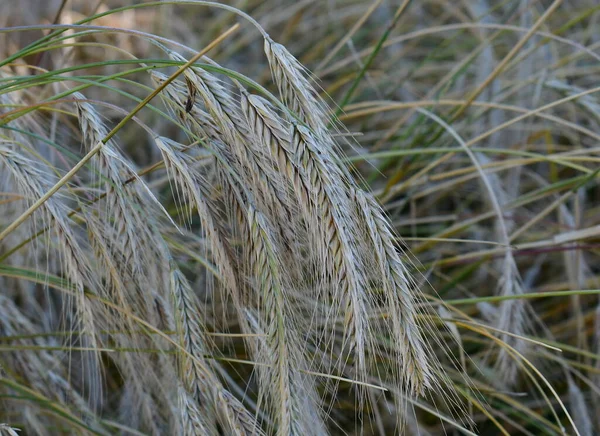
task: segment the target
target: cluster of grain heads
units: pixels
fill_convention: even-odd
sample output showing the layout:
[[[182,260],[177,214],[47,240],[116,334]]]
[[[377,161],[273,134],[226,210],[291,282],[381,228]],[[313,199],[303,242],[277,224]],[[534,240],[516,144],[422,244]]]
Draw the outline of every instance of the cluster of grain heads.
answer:
[[[433,385],[431,367],[435,366],[427,349],[416,321],[416,311],[413,302],[417,296],[417,291],[411,296],[410,281],[397,249],[391,228],[386,217],[374,199],[360,189],[340,163],[340,157],[336,152],[335,142],[327,130],[326,120],[330,119],[323,103],[305,76],[302,65],[289,53],[285,47],[265,38],[265,50],[275,82],[279,88],[281,97],[305,125],[293,124],[291,145],[297,154],[296,160],[304,165],[302,171],[316,186],[311,187],[315,195],[317,210],[323,211],[332,208],[330,221],[325,215],[321,221],[329,223],[329,229],[333,230],[331,224],[339,220],[339,244],[350,243],[366,234],[368,241],[354,242],[355,246],[339,247],[348,257],[357,248],[362,259],[353,264],[349,258],[346,262],[351,269],[355,264],[354,273],[357,277],[354,283],[367,282],[359,268],[376,264],[381,272],[378,280],[382,287],[387,312],[393,327],[390,333],[399,354],[400,372],[404,389],[413,394],[422,393],[424,387]],[[352,231],[345,242],[343,232]],[[352,275],[348,275],[351,290],[353,283]],[[334,250],[334,258],[343,259],[336,254],[339,250]],[[332,241],[328,241],[329,247],[337,245]],[[363,304],[358,297],[356,305]],[[366,325],[365,334],[370,329]]]
[[[246,347],[257,364],[259,404],[264,397],[267,427],[278,434],[320,434],[325,431],[323,395],[317,394],[315,372],[354,378],[361,408],[367,382],[378,377],[374,368],[383,360],[391,377],[379,378],[379,382],[392,383],[402,393],[399,397],[419,395],[440,385],[440,366],[422,333],[423,323],[418,317],[419,298],[399,252],[391,226],[375,199],[359,187],[342,163],[334,137],[327,127],[328,111],[297,61],[284,47],[267,38],[265,49],[283,104],[251,93],[236,80],[229,84],[197,65],[184,70],[185,83],[177,80],[163,88],[161,95],[167,107],[205,153],[210,153],[213,170],[194,166],[196,149],[159,136],[154,138],[176,190],[178,201],[188,210],[196,209],[222,285],[233,304],[240,329],[249,336],[260,336],[261,340],[246,340]],[[185,64],[187,59],[160,45],[172,60]],[[150,72],[156,86],[163,85],[167,77],[155,71]],[[211,66],[217,65],[206,56],[201,61]]]
[[[110,140],[105,143],[92,160],[88,177],[91,185],[103,188],[103,194],[90,201],[82,202],[81,209],[96,271],[100,277],[101,285],[92,289],[99,297],[109,302],[110,306],[103,306],[99,318],[104,332],[116,332],[103,335],[114,347],[137,350],[168,347],[169,343],[156,335],[126,334],[141,329],[138,320],[142,320],[155,328],[167,330],[173,325],[173,311],[169,298],[168,259],[169,255],[158,229],[158,220],[153,217],[163,215],[162,208],[146,184],[139,178],[133,165],[119,150],[116,141]],[[176,384],[176,365],[171,357],[163,354],[156,356],[146,353],[116,353],[112,358],[123,380],[120,402],[121,418],[134,428],[139,428],[152,434],[160,434],[167,430],[174,431],[179,428],[177,397],[167,386]],[[103,124],[99,112],[79,93],[75,93],[77,114],[84,145],[88,150],[105,140],[108,131]]]
[[[469,435],[468,425],[456,418],[466,406],[483,433],[565,433],[559,408],[567,398],[580,434],[593,434],[599,422],[592,409],[599,406],[598,383],[600,327],[594,264],[597,215],[587,207],[598,191],[593,155],[600,109],[589,83],[598,56],[578,38],[593,19],[591,0],[568,2],[576,8],[551,15],[562,0],[554,0],[546,13],[532,3],[489,9],[469,6],[459,24],[440,10],[404,1],[392,18],[386,1],[331,2],[325,22],[321,2],[239,1],[292,43],[286,47],[274,41],[251,17],[227,3],[200,0],[130,1],[87,17],[89,2],[53,0],[54,17],[0,30],[3,35],[37,32],[42,38],[0,61],[0,424],[0,433],[53,434],[272,434],[442,434],[450,425]],[[318,84],[291,51],[309,61],[325,53],[318,67],[323,87],[344,101],[337,110],[327,103]],[[394,233],[409,222],[422,265],[414,265]],[[190,53],[234,16],[257,28],[236,37],[237,23],[194,55]],[[540,53],[557,59],[539,73],[530,67]],[[491,41],[495,47],[515,46],[497,66]],[[419,293],[429,282],[440,289],[441,299]],[[430,50],[434,39],[443,50],[444,69]],[[541,24],[566,31],[559,37],[539,32]],[[568,30],[559,21],[573,12],[578,18]],[[452,45],[455,32],[473,42]],[[486,397],[470,391],[470,375]],[[446,148],[451,135],[463,149]],[[478,180],[485,184],[485,196],[476,195]],[[432,103],[440,91],[450,97]],[[148,30],[158,22],[161,36]]]
[[[84,240],[74,227],[69,215],[71,200],[68,193],[63,192],[45,201],[31,217],[29,224],[9,233],[4,232],[0,245],[4,256],[3,267],[12,270],[13,274],[3,275],[0,279],[0,337],[7,340],[14,338],[0,358],[0,384],[4,396],[0,403],[0,411],[19,427],[25,422],[33,434],[47,435],[58,421],[53,411],[57,410],[79,422],[84,420],[92,431],[100,429],[94,409],[99,406],[101,393],[100,387],[99,332],[95,309],[86,296],[86,290],[97,285],[98,281],[89,258]],[[2,130],[0,138],[0,190],[16,200],[0,207],[0,219],[5,225],[24,213],[28,206],[42,198],[57,179],[56,172],[47,158],[51,155],[47,143],[35,141],[35,137],[43,137],[40,119],[33,115],[15,119],[8,128]],[[35,280],[26,281],[18,272],[32,264],[37,281],[44,283],[50,280],[46,274],[57,272],[64,278],[57,281],[66,292],[54,300],[41,291]],[[19,107],[23,103],[22,93],[3,93],[0,98],[3,108]],[[52,349],[59,350],[64,346],[87,350],[70,357],[66,366],[63,358]],[[38,231],[44,236],[31,242],[32,250],[16,249],[23,240],[27,240]],[[48,328],[71,331],[62,338],[43,335]],[[32,395],[36,402],[15,403],[7,398]],[[15,434],[11,427],[2,425],[2,434]],[[63,313],[52,311],[56,306],[61,307]],[[39,413],[42,408],[50,413]]]
[[[217,426],[227,430],[228,434],[254,434],[258,432],[258,423],[239,401],[224,389],[213,370],[205,361],[205,354],[210,352],[204,333],[205,318],[201,313],[190,286],[171,258],[169,249],[158,229],[158,222],[152,222],[152,214],[142,215],[151,211],[153,206],[160,211],[164,211],[143,181],[137,177],[135,171],[123,155],[119,153],[113,141],[108,141],[96,157],[96,172],[102,176],[108,194],[103,205],[97,203],[93,209],[86,209],[89,236],[98,260],[106,272],[106,297],[136,316],[168,330],[176,329],[179,336],[178,344],[180,355],[178,367],[179,381],[168,382],[170,362],[161,357],[160,369],[154,362],[146,362],[143,366],[144,377],[131,370],[143,360],[136,356],[135,362],[124,357],[124,374],[132,378],[127,382],[136,389],[132,397],[141,402],[139,409],[151,424],[161,404],[153,399],[158,391],[170,385],[181,385],[177,390],[178,406],[169,406],[178,411],[184,431],[188,434],[215,434]],[[229,249],[226,240],[219,237],[218,221],[212,215],[214,209],[205,195],[206,185],[201,174],[195,172],[188,156],[167,139],[155,138],[175,185],[176,197],[198,211],[205,231],[213,243],[211,247],[230,289],[235,289],[235,275],[231,267],[226,268]],[[93,107],[77,94],[78,114],[84,138],[91,146],[104,138],[107,132]],[[113,329],[134,329],[136,324],[115,314],[109,321]],[[160,425],[148,426],[153,433],[160,433]],[[127,340],[117,336],[114,340],[125,346]],[[140,348],[148,342],[128,344]],[[169,277],[165,282],[161,282],[163,273]],[[156,385],[146,383],[148,379],[156,381]],[[134,183],[124,184],[133,179]]]
[[[92,269],[87,261],[87,257],[79,239],[71,227],[67,215],[67,206],[56,196],[43,203],[39,213],[39,220],[44,228],[48,226],[52,228],[59,256],[59,262],[65,272],[66,278],[75,291],[73,300],[75,320],[73,324],[74,330],[80,332],[80,340],[84,346],[93,350],[98,348],[97,331],[91,305],[85,295],[85,286],[94,286],[97,280]],[[24,150],[25,144],[7,141],[0,144],[0,167],[3,173],[9,176],[16,190],[27,200],[32,203],[42,197],[52,185],[52,170]],[[93,395],[97,394],[99,387],[99,365],[97,353],[85,353],[89,381]]]
[[[188,280],[173,249],[185,233],[172,237],[174,213],[166,211],[104,124],[94,104],[78,91],[73,96],[84,149],[96,151],[77,180],[42,202],[36,214],[42,230],[52,234],[53,249],[60,254],[56,273],[63,276],[74,299],[60,308],[76,320],[72,328],[83,351],[81,365],[89,397],[100,396],[100,368],[104,365],[117,393],[107,401],[118,406],[121,422],[150,434],[323,435],[331,428],[333,402],[341,388],[354,391],[359,418],[376,403],[375,390],[390,386],[398,405],[440,384],[441,366],[422,333],[427,316],[419,311],[423,305],[403,261],[391,225],[374,198],[359,187],[344,164],[328,119],[329,113],[299,62],[282,46],[265,37],[265,51],[281,101],[266,93],[258,96],[236,80],[228,81],[210,72],[221,69],[211,58],[201,60],[212,68],[191,67],[183,70],[183,78],[163,86],[168,77],[152,69],[151,77],[174,118],[193,141],[189,146],[152,132],[152,140],[160,152],[171,187],[171,195],[190,228],[199,223],[202,249],[209,259],[201,270],[193,270],[194,282]],[[0,164],[13,189],[30,202],[44,197],[64,168],[51,166],[15,137],[0,141]],[[18,365],[37,375],[46,365],[61,368],[44,378],[44,387],[28,381],[45,396],[69,407],[84,418],[87,426],[104,430],[93,407],[87,407],[83,388],[72,385],[66,373],[71,369],[54,361],[49,353],[15,355],[11,367]],[[209,335],[216,325],[237,330],[242,338],[247,362],[255,365],[250,377],[234,380],[213,356],[223,352]],[[1,332],[36,331],[16,305],[0,323]],[[24,409],[21,416],[37,431],[47,422],[32,418],[33,410]],[[107,366],[98,359],[101,344],[126,352],[109,353]],[[184,57],[158,44],[173,62],[186,63]],[[203,296],[226,306],[219,311],[202,301]]]

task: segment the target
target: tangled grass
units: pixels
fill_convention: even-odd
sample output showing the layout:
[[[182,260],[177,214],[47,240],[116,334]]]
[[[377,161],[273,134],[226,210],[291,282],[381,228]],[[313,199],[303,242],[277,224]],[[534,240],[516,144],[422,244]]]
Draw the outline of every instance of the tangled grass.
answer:
[[[598,8],[576,0],[572,11],[559,0],[544,7],[536,2],[506,2],[493,8],[484,1],[454,8],[448,3],[401,4],[394,8],[383,1],[315,2],[247,2],[243,9],[219,2],[177,0],[128,4],[55,1],[36,18],[4,5],[3,56],[0,68],[0,418],[0,434],[191,434],[195,435],[454,434],[594,435],[598,430],[600,315],[598,303],[598,149],[600,104],[595,97],[599,71],[598,36],[589,31],[600,16]]]

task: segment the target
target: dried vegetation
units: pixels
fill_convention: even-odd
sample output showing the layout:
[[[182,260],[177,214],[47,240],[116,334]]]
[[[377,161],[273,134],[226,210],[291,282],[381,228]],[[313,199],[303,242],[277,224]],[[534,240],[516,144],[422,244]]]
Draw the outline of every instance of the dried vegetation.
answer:
[[[449,3],[327,2],[245,2],[244,12],[229,4],[187,0],[135,4],[99,1],[95,8],[76,0],[51,2],[34,17],[2,4],[4,57],[0,65],[0,418],[0,434],[184,434],[188,435],[460,434],[594,434],[597,429],[600,310],[598,304],[598,150],[600,106],[596,98],[600,40],[592,31],[600,11],[582,0],[568,5],[510,1],[494,7],[483,1],[454,8]]]

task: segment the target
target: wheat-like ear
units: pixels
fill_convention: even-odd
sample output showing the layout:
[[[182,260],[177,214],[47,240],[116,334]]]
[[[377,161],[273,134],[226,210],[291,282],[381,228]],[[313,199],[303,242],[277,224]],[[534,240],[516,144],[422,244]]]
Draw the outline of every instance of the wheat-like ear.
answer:
[[[143,243],[137,228],[140,222],[135,211],[131,206],[134,202],[132,191],[122,185],[122,172],[125,172],[125,177],[132,177],[135,173],[121,157],[112,142],[101,148],[94,160],[98,168],[98,171],[104,179],[105,185],[111,195],[107,196],[107,203],[106,212],[110,215],[103,221],[106,226],[112,218],[118,237],[117,241],[120,251],[126,255],[125,262],[135,273],[143,271],[143,266],[141,262],[143,255],[141,247]],[[84,101],[84,96],[79,93],[73,94],[77,101],[78,117],[85,145],[90,148],[102,141],[106,135],[107,131],[101,121],[99,116],[90,104]]]
[[[173,315],[167,299],[169,293],[167,260],[170,256],[151,213],[154,208],[164,211],[148,187],[137,175],[133,167],[119,151],[115,142],[110,139],[98,152],[94,158],[95,170],[107,191],[105,197],[94,205],[84,207],[84,214],[89,223],[88,232],[100,269],[104,274],[110,297],[114,302],[123,304],[122,309],[139,317],[160,328],[167,328]],[[175,397],[164,396],[164,387],[174,379],[174,369],[167,356],[160,355],[155,360],[143,355],[133,359],[128,355],[116,356],[127,383],[124,388],[131,394],[133,409],[139,410],[140,424],[154,432],[159,432],[169,420],[169,410],[176,410]],[[107,132],[99,115],[81,94],[76,94],[78,116],[85,145],[91,147],[105,139]],[[121,346],[130,348],[163,347],[160,337],[155,335],[145,336],[116,335],[112,338]],[[118,313],[106,311],[106,330],[135,329],[135,323]],[[132,406],[125,404],[124,411],[131,410]],[[134,181],[126,184],[125,180]]]
[[[214,426],[215,411],[211,406],[210,392],[212,391],[210,371],[204,357],[208,352],[205,332],[200,322],[202,317],[198,311],[198,306],[193,299],[191,290],[187,281],[183,275],[173,263],[171,267],[171,295],[175,312],[175,324],[179,337],[179,342],[187,354],[180,354],[180,370],[185,388],[196,402],[202,406],[203,421],[208,425]]]
[[[206,236],[209,239],[213,258],[225,285],[229,292],[237,295],[236,300],[241,299],[241,289],[239,285],[232,252],[221,224],[222,219],[219,215],[217,205],[210,199],[211,195],[209,191],[210,182],[198,173],[193,167],[193,159],[183,152],[183,146],[167,138],[161,137],[154,137],[155,143],[161,151],[167,170],[170,174],[176,188],[190,208],[195,208]]]
[[[427,355],[425,342],[416,319],[417,314],[409,286],[408,274],[396,248],[391,228],[381,209],[372,196],[359,190],[354,190],[354,197],[365,222],[365,226],[378,267],[383,288],[383,297],[386,309],[392,325],[392,339],[395,345],[395,354],[399,364],[399,373],[403,382],[402,389],[411,394],[422,394],[425,387],[432,387],[433,377],[431,366],[432,356]]]
[[[298,116],[302,121],[319,134],[327,134],[328,110],[305,75],[305,69],[289,51],[282,45],[267,37],[264,42],[264,50],[270,66],[273,78],[279,90],[281,97],[288,108]]]
[[[271,391],[272,396],[271,400],[277,421],[278,434],[293,434],[292,430],[295,423],[300,421],[300,417],[295,414],[294,396],[299,392],[293,392],[293,368],[291,367],[289,347],[294,346],[294,342],[289,342],[289,338],[286,332],[289,327],[284,311],[283,284],[279,263],[271,236],[262,216],[251,205],[245,212],[246,223],[248,227],[246,243],[250,253],[249,261],[252,274],[259,300],[267,331],[268,341],[268,352],[263,354],[271,366],[269,370],[269,380],[264,382],[265,387],[273,382],[274,387]]]
[[[226,391],[206,361],[204,356],[209,350],[207,338],[201,321],[205,318],[201,315],[188,282],[179,269],[171,261],[171,289],[176,315],[176,324],[180,339],[180,344],[187,353],[180,356],[181,362],[180,366],[186,392],[191,393],[193,399],[201,408],[202,423],[209,428],[214,428],[217,421],[226,429],[228,433],[240,436],[249,434],[248,429],[254,429],[258,433],[258,424],[242,404]],[[186,406],[181,412],[185,414],[183,422],[188,426],[198,422],[197,406],[189,404],[190,399],[185,395],[183,399]]]
[[[222,223],[225,219],[220,212],[217,204],[211,199],[210,182],[194,169],[192,158],[184,152],[184,147],[180,144],[165,137],[155,137],[155,142],[162,154],[167,170],[170,174],[182,202],[186,202],[189,209],[195,209],[201,222],[201,226],[210,244],[210,250],[224,287],[231,298],[243,331],[249,334],[252,332],[245,322],[245,316],[243,310],[244,302],[248,300],[247,292],[242,283],[235,253],[228,240],[228,235]],[[252,341],[247,341],[249,348],[253,346]]]
[[[113,227],[102,225],[94,214],[88,213],[85,218],[88,234],[99,268],[103,271],[104,285],[101,289],[100,295],[119,307],[121,311],[105,308],[103,315],[103,325],[105,330],[111,332],[134,332],[139,330],[139,324],[131,317],[122,315],[122,310],[150,320],[169,329],[172,310],[160,295],[162,288],[161,283],[155,282],[155,290],[143,285],[144,280],[134,274],[124,263],[125,256],[117,249],[118,245]],[[173,409],[176,402],[163,393],[164,387],[174,379],[174,366],[171,359],[166,356],[156,357],[146,353],[120,353],[113,357],[124,380],[123,401],[120,410],[132,426],[138,424],[151,433],[159,434],[165,423],[160,412],[168,408]],[[155,335],[150,336],[122,334],[111,334],[111,341],[119,348],[130,349],[157,348],[166,345]],[[149,300],[151,304],[140,304],[141,298]],[[162,266],[157,258],[156,269]]]
[[[195,400],[190,397],[186,389],[181,386],[178,389],[178,393],[179,405],[181,413],[181,428],[182,434],[194,436],[214,435],[218,434],[214,428],[214,424],[211,429],[210,423],[205,422],[206,416],[199,411]]]
[[[347,214],[352,209],[347,193],[347,185],[343,177],[328,156],[320,150],[318,141],[307,128],[294,124],[293,127],[291,145],[297,156],[298,161],[303,163],[307,179],[311,184],[311,199],[314,203],[315,211],[318,215],[321,236],[327,251],[321,254],[321,258],[326,259],[327,272],[330,277],[332,285],[334,304],[339,304],[345,316],[345,330],[349,340],[349,345],[355,356],[356,376],[364,381],[367,374],[367,363],[366,350],[372,339],[372,333],[368,318],[369,308],[367,282],[364,272],[364,265],[358,245],[360,239],[354,216]]]
[[[184,147],[180,144],[167,138],[156,136],[154,140],[162,154],[167,170],[170,174],[181,202],[186,204],[191,209],[195,209],[201,222],[201,226],[210,244],[211,255],[224,286],[232,300],[235,308],[243,331],[249,334],[253,333],[245,322],[244,303],[249,301],[246,290],[240,279],[240,274],[235,253],[228,241],[228,235],[222,223],[224,219],[219,210],[218,205],[211,199],[212,193],[208,190],[211,186],[209,181],[200,174],[193,166],[193,159],[184,152]],[[248,344],[251,348],[255,344],[250,340]]]
[[[360,272],[359,261],[353,257],[350,243],[347,239],[345,231],[351,227],[352,223],[342,223],[344,217],[340,210],[344,205],[343,192],[334,201],[331,196],[340,193],[333,185],[337,182],[344,184],[335,176],[339,174],[332,168],[325,174],[324,169],[328,166],[319,156],[306,150],[305,143],[290,142],[291,137],[286,131],[286,123],[276,115],[262,98],[242,92],[242,105],[249,126],[258,141],[271,152],[279,167],[293,186],[300,206],[309,225],[309,231],[316,231],[311,239],[316,245],[317,257],[327,265],[323,273],[334,291],[334,304],[339,304],[343,309],[350,348],[355,352],[357,372],[359,377],[366,377],[367,372],[366,353],[366,344],[369,340],[366,303],[361,295],[365,294],[364,282]]]

